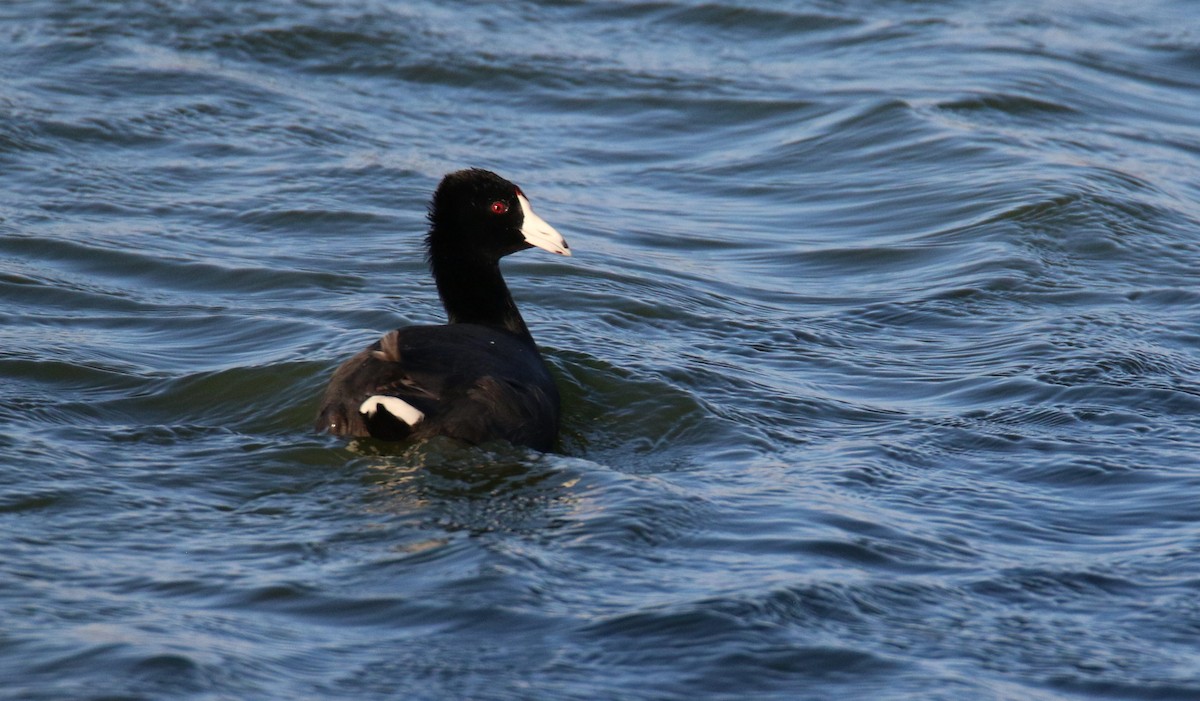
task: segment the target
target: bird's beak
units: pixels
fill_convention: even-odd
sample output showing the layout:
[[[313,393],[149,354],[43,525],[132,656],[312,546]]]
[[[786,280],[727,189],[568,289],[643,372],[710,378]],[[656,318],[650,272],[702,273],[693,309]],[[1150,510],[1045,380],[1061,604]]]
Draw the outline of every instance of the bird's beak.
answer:
[[[533,212],[527,199],[521,194],[517,195],[523,216],[523,223],[520,230],[525,242],[533,246],[555,253],[566,256],[572,256],[568,245],[560,233],[545,221]]]

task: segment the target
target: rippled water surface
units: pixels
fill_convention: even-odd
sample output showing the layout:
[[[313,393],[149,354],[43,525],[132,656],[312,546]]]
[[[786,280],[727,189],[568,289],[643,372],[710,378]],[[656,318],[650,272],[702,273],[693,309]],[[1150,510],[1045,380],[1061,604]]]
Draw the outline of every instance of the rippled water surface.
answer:
[[[514,2],[18,0],[0,6],[0,675],[6,699],[1200,699],[1200,21],[1190,0],[1125,1]],[[570,260],[527,251],[504,262],[512,289],[565,394],[561,450],[545,455],[499,446],[348,444],[309,431],[320,389],[339,361],[395,326],[442,319],[420,250],[425,202],[442,173],[474,164],[516,180],[576,251]]]

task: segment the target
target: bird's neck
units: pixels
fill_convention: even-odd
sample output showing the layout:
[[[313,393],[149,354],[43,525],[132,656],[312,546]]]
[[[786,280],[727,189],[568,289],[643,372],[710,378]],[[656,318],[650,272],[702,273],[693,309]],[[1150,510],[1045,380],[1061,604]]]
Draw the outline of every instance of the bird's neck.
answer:
[[[431,251],[430,264],[442,304],[448,316],[449,323],[469,323],[502,328],[532,343],[532,337],[515,304],[500,271],[498,261],[481,258],[468,258],[437,255],[437,251]]]

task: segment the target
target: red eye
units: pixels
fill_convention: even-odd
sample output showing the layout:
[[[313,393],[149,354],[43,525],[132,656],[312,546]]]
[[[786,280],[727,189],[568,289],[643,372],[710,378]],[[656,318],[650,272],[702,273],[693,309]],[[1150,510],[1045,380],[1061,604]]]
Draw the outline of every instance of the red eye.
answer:
[[[494,201],[490,206],[490,211],[494,214],[503,214],[507,212],[509,208],[506,202],[500,201]]]

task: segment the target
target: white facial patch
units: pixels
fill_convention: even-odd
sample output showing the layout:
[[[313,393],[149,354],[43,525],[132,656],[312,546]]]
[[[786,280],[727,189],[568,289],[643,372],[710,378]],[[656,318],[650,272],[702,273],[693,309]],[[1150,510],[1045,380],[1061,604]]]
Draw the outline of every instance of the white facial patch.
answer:
[[[566,256],[571,256],[569,247],[562,235],[550,225],[533,212],[529,203],[523,194],[518,194],[517,198],[523,214],[523,223],[520,231],[526,243],[548,251]]]
[[[412,427],[424,418],[424,413],[418,409],[398,398],[384,395],[372,395],[360,405],[359,412],[373,418],[380,407],[389,414]]]

